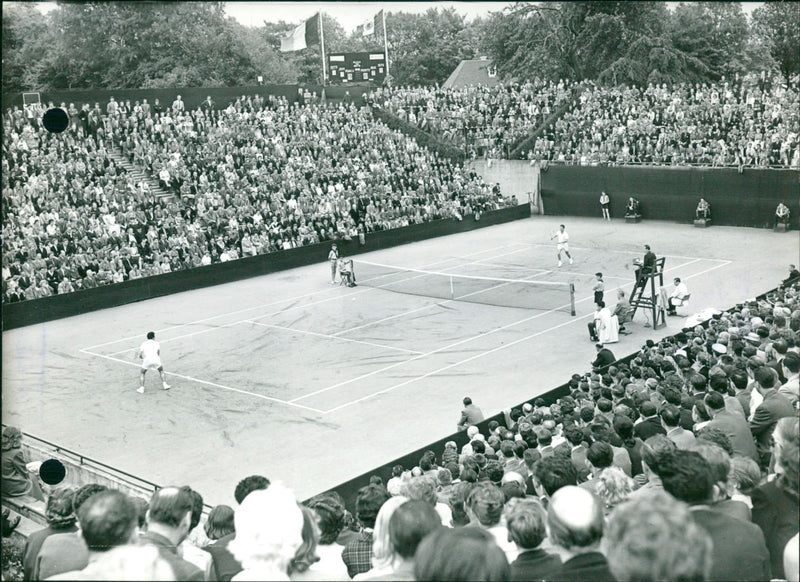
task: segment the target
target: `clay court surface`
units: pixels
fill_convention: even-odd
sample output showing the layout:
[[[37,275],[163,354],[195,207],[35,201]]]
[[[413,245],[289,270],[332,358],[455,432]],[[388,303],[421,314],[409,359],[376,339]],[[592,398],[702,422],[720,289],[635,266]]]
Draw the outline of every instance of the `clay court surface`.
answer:
[[[654,222],[631,225],[594,219],[535,217],[526,220],[357,256],[378,263],[458,274],[574,283],[577,316],[568,314],[568,295],[544,289],[538,302],[534,291],[508,285],[509,296],[526,292],[534,309],[494,306],[413,295],[362,286],[351,288],[330,285],[328,263],[297,269],[110,309],[3,333],[3,422],[158,484],[192,484],[210,504],[233,503],[233,488],[239,479],[255,472],[286,483],[303,499],[453,432],[465,394],[489,415],[562,384],[572,373],[586,371],[596,352],[585,327],[591,318],[593,274],[602,270],[606,279],[606,301],[613,307],[618,286],[630,291],[633,281],[632,259],[642,257],[644,242],[666,260],[665,283],[681,276],[693,295],[684,315],[709,307],[725,308],[774,287],[800,255],[798,233],[776,234],[769,230],[717,227],[701,230],[688,225]],[[139,362],[134,355],[148,330],[156,331],[172,390],[162,392],[156,372],[148,373],[146,394],[137,394]],[[677,332],[684,319],[668,318],[668,327],[654,332],[638,312],[629,334],[610,347],[620,357],[638,349],[645,340]],[[576,263],[557,268],[550,234],[565,221]]]

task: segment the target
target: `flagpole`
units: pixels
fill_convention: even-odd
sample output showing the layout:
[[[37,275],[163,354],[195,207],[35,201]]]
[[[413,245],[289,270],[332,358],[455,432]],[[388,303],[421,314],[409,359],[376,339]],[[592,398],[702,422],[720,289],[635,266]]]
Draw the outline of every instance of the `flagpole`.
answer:
[[[321,12],[318,12],[319,18],[319,32],[321,49],[322,67],[322,84],[324,89],[326,82],[326,77],[325,58],[323,22],[322,16]]]
[[[389,77],[389,67],[388,46],[386,25],[385,14],[385,9],[381,10],[382,18],[383,29],[384,43],[384,48],[386,71],[386,76]]]

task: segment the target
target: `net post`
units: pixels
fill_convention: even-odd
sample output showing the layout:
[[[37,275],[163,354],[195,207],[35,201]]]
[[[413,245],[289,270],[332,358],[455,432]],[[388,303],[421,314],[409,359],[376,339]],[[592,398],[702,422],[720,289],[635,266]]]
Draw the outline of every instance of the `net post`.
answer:
[[[570,283],[569,287],[570,297],[570,310],[571,316],[575,316],[576,314],[575,307],[574,284]]]

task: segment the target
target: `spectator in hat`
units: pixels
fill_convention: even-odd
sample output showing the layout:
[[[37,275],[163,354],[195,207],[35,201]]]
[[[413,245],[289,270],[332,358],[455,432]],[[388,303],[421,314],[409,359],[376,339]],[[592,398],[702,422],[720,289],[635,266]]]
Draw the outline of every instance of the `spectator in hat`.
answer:
[[[712,560],[712,542],[707,532],[695,524],[689,507],[662,491],[652,493],[647,499],[637,499],[624,503],[614,510],[609,518],[603,542],[610,570],[618,580],[637,580],[643,582],[659,582],[663,580],[709,580]]]
[[[31,533],[26,539],[23,554],[23,567],[24,579],[29,580],[33,579],[36,562],[40,549],[47,538],[54,534],[78,532],[76,524],[77,519],[73,510],[74,489],[67,487],[62,487],[52,491],[47,500],[45,512],[45,517],[47,521],[47,527]]]
[[[549,576],[546,580],[568,580],[577,582],[588,580],[616,580],[609,569],[606,559],[600,551],[604,527],[604,519],[601,502],[594,494],[578,487],[567,486],[558,490],[550,500],[548,507],[548,523],[551,541],[558,549],[563,561],[561,568],[555,573]]]
[[[538,580],[543,580],[560,569],[561,563],[560,557],[541,548],[541,544],[547,537],[546,525],[547,521],[547,513],[539,500],[532,499],[528,500],[516,500],[509,503],[506,512],[506,522],[510,539],[518,547],[518,558],[511,563],[511,581]]]
[[[38,477],[32,475],[28,468],[28,463],[22,448],[23,433],[16,427],[8,426],[3,429],[2,436],[2,450],[1,454],[2,466],[2,479],[0,483],[3,497],[17,497],[25,495],[29,495],[43,501],[44,497],[38,482]]]
[[[468,427],[476,425],[484,420],[484,416],[480,408],[473,404],[471,397],[464,397],[463,402],[464,408],[461,413],[461,417],[457,425],[458,430],[466,430]]]

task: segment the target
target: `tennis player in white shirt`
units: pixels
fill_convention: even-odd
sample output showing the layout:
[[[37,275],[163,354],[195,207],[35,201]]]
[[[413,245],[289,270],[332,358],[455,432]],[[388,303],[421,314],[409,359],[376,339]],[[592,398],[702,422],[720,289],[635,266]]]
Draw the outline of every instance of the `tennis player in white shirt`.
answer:
[[[573,259],[569,251],[569,235],[565,229],[565,225],[561,224],[558,231],[551,236],[551,240],[557,239],[558,261],[558,267],[562,266],[561,256],[562,250],[569,260],[569,264],[573,264]]]
[[[138,356],[142,361],[142,365],[140,373],[140,386],[136,391],[143,395],[144,391],[145,376],[148,369],[157,369],[161,378],[163,389],[168,390],[171,386],[167,383],[160,356],[160,346],[159,342],[155,341],[155,333],[151,331],[147,333],[147,339],[141,345],[138,351]]]

